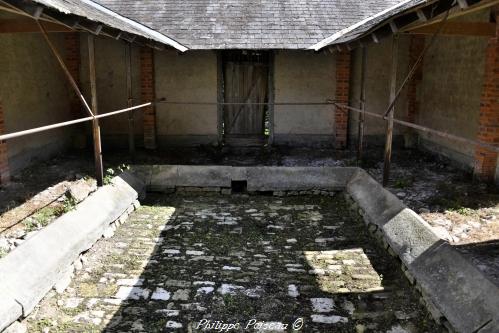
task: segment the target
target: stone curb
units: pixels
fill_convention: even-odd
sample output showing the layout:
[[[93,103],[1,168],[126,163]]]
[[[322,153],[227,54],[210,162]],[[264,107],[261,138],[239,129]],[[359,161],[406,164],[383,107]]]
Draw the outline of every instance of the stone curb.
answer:
[[[248,191],[299,191],[316,189],[333,191],[336,190],[343,190],[350,179],[356,170],[356,168],[340,167],[255,167],[246,169],[247,175]]]
[[[497,332],[499,327],[499,288],[494,284],[470,262],[443,240],[436,235],[430,225],[406,206],[394,195],[386,190],[363,170],[358,168],[310,167],[233,167],[137,166],[135,171],[146,183],[150,190],[185,190],[190,187],[206,190],[211,187],[222,188],[230,187],[232,180],[247,180],[248,191],[272,191],[276,194],[285,195],[287,191],[300,193],[312,190],[346,190],[347,198],[352,200],[352,206],[363,216],[369,231],[378,238],[389,253],[401,260],[403,271],[411,283],[415,283],[422,295],[422,300],[437,322],[441,322],[451,330],[464,333],[473,332]],[[186,180],[186,175],[195,175],[195,180]]]
[[[389,253],[399,257],[402,262],[404,272],[410,281],[414,283],[423,296],[423,301],[434,318],[452,331],[467,333],[472,332],[496,332],[499,327],[499,288],[449,244],[437,236],[426,222],[367,174],[364,170],[358,169],[346,187],[346,193],[353,201],[353,206],[364,218],[370,232],[380,240]]]
[[[149,191],[169,191],[182,188],[213,188],[226,189],[231,188],[232,181],[247,181],[247,191],[253,192],[286,191],[300,191],[316,189],[334,191],[343,190],[357,168],[323,167],[242,167],[220,166],[195,166],[173,165],[156,165],[150,166],[138,165],[132,167],[132,172],[144,181]]]
[[[108,229],[114,221],[121,220],[122,215],[130,212],[139,195],[144,192],[145,185],[136,177],[126,172],[114,178],[110,184],[99,189],[78,205],[75,209],[60,217],[6,256],[0,260],[0,332],[20,317],[26,317],[46,294],[55,285],[66,276],[73,262],[79,259],[79,255],[90,248]]]

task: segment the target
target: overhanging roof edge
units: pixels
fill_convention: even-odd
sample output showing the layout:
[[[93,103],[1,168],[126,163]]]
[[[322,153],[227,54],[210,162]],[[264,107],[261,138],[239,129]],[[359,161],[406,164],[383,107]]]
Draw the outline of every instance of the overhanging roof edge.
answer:
[[[332,45],[337,40],[356,29],[361,27],[366,24],[375,20],[380,17],[389,13],[415,0],[405,0],[376,14],[354,24],[346,28],[341,30],[319,42],[309,47],[308,49],[318,51],[325,47]],[[414,6],[422,4],[420,3],[416,3]],[[428,0],[423,1],[427,2]],[[395,15],[396,13],[392,13]]]
[[[170,46],[182,52],[184,52],[189,49],[171,38],[156,31],[146,26],[128,18],[121,15],[113,11],[106,7],[94,2],[90,0],[79,0],[99,10],[120,20],[124,21],[133,26],[139,30],[152,37],[157,41]]]

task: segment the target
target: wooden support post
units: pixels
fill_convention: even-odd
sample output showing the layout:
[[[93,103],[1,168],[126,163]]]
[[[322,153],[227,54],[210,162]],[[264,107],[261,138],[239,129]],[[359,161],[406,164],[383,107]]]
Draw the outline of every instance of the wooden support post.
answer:
[[[132,74],[131,64],[132,60],[132,47],[131,43],[127,43],[125,47],[126,69],[127,98],[127,107],[129,108],[133,106]],[[134,113],[132,110],[128,115],[128,131],[129,151],[132,161],[135,157],[135,140]]]
[[[362,50],[361,86],[360,93],[360,108],[363,112],[365,110],[366,88],[366,83],[367,61],[367,47],[364,47]],[[359,114],[358,131],[358,151],[357,158],[359,164],[362,160],[363,150],[364,128],[365,116],[364,112]]]
[[[269,126],[269,131],[268,146],[271,147],[274,142],[275,125],[274,127],[275,119],[274,115],[275,109],[274,105],[275,101],[275,92],[274,77],[275,59],[275,55],[274,51],[271,51],[270,56],[270,65],[268,75],[269,84],[268,89],[269,90],[268,94],[268,98],[269,106],[268,104]]]
[[[223,101],[224,103],[224,89],[223,66],[222,52],[217,50],[217,123],[218,145],[219,147],[223,146],[224,142],[224,128],[223,124],[224,108]]]
[[[383,182],[383,186],[387,185],[389,180],[390,174],[391,157],[393,136],[394,116],[395,108],[395,104],[391,102],[394,101],[396,97],[397,70],[398,60],[398,46],[399,36],[394,34],[392,45],[392,60],[391,71],[390,94],[390,104],[393,104],[388,114],[386,132],[386,138],[384,158]]]
[[[97,115],[98,113],[97,90],[96,81],[95,54],[95,39],[92,34],[88,34],[88,41],[89,63],[89,71],[91,94],[91,102],[93,114]],[[101,137],[99,121],[96,117],[92,121],[93,134],[94,150],[95,166],[96,172],[96,178],[98,186],[103,186],[103,164],[102,160]]]

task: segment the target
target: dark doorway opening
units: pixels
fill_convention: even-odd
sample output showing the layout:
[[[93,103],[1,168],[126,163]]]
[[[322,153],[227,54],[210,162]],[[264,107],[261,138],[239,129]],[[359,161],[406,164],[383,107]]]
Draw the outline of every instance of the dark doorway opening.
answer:
[[[262,146],[267,143],[270,130],[270,118],[269,93],[270,87],[269,80],[271,53],[267,51],[255,51],[234,50],[222,52],[223,90],[224,101],[222,125],[224,143],[230,146]]]
[[[233,193],[243,193],[247,192],[247,181],[234,181],[234,179],[231,183],[231,189]]]

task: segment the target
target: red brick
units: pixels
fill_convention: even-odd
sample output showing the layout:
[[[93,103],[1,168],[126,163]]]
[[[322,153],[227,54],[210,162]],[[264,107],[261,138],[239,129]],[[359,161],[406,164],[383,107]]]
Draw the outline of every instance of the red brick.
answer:
[[[8,156],[7,145],[6,141],[0,141],[0,184],[4,184],[10,182],[10,174],[8,160]],[[4,120],[4,116],[2,103],[0,100],[0,135],[5,133]]]
[[[141,86],[141,98],[143,103],[154,101],[155,97],[154,61],[154,51],[150,48],[142,47],[140,52],[141,68],[140,66]],[[156,114],[154,105],[143,109],[144,145],[146,149],[156,149]]]
[[[80,37],[79,33],[66,33],[64,38],[66,55],[65,59],[65,63],[70,73],[77,83],[79,85],[80,77],[80,67],[81,63],[80,46]],[[70,100],[70,108],[72,116],[76,118],[83,116],[85,114],[81,106],[81,103],[77,95],[71,89]]]
[[[496,24],[496,37],[489,39],[486,52],[486,56],[484,76],[484,80],[480,105],[479,122],[479,130],[477,135],[477,139],[483,142],[499,147],[499,61],[498,50],[499,46],[498,39],[499,25]],[[485,181],[493,181],[495,174],[498,154],[483,147],[476,147],[475,151],[474,174],[477,179]]]
[[[350,52],[338,52],[336,55],[336,95],[335,100],[341,104],[349,104],[350,74],[350,67],[351,59]],[[348,130],[348,118],[349,112],[347,110],[336,108],[335,113],[335,145],[337,149],[342,149],[346,147]]]

